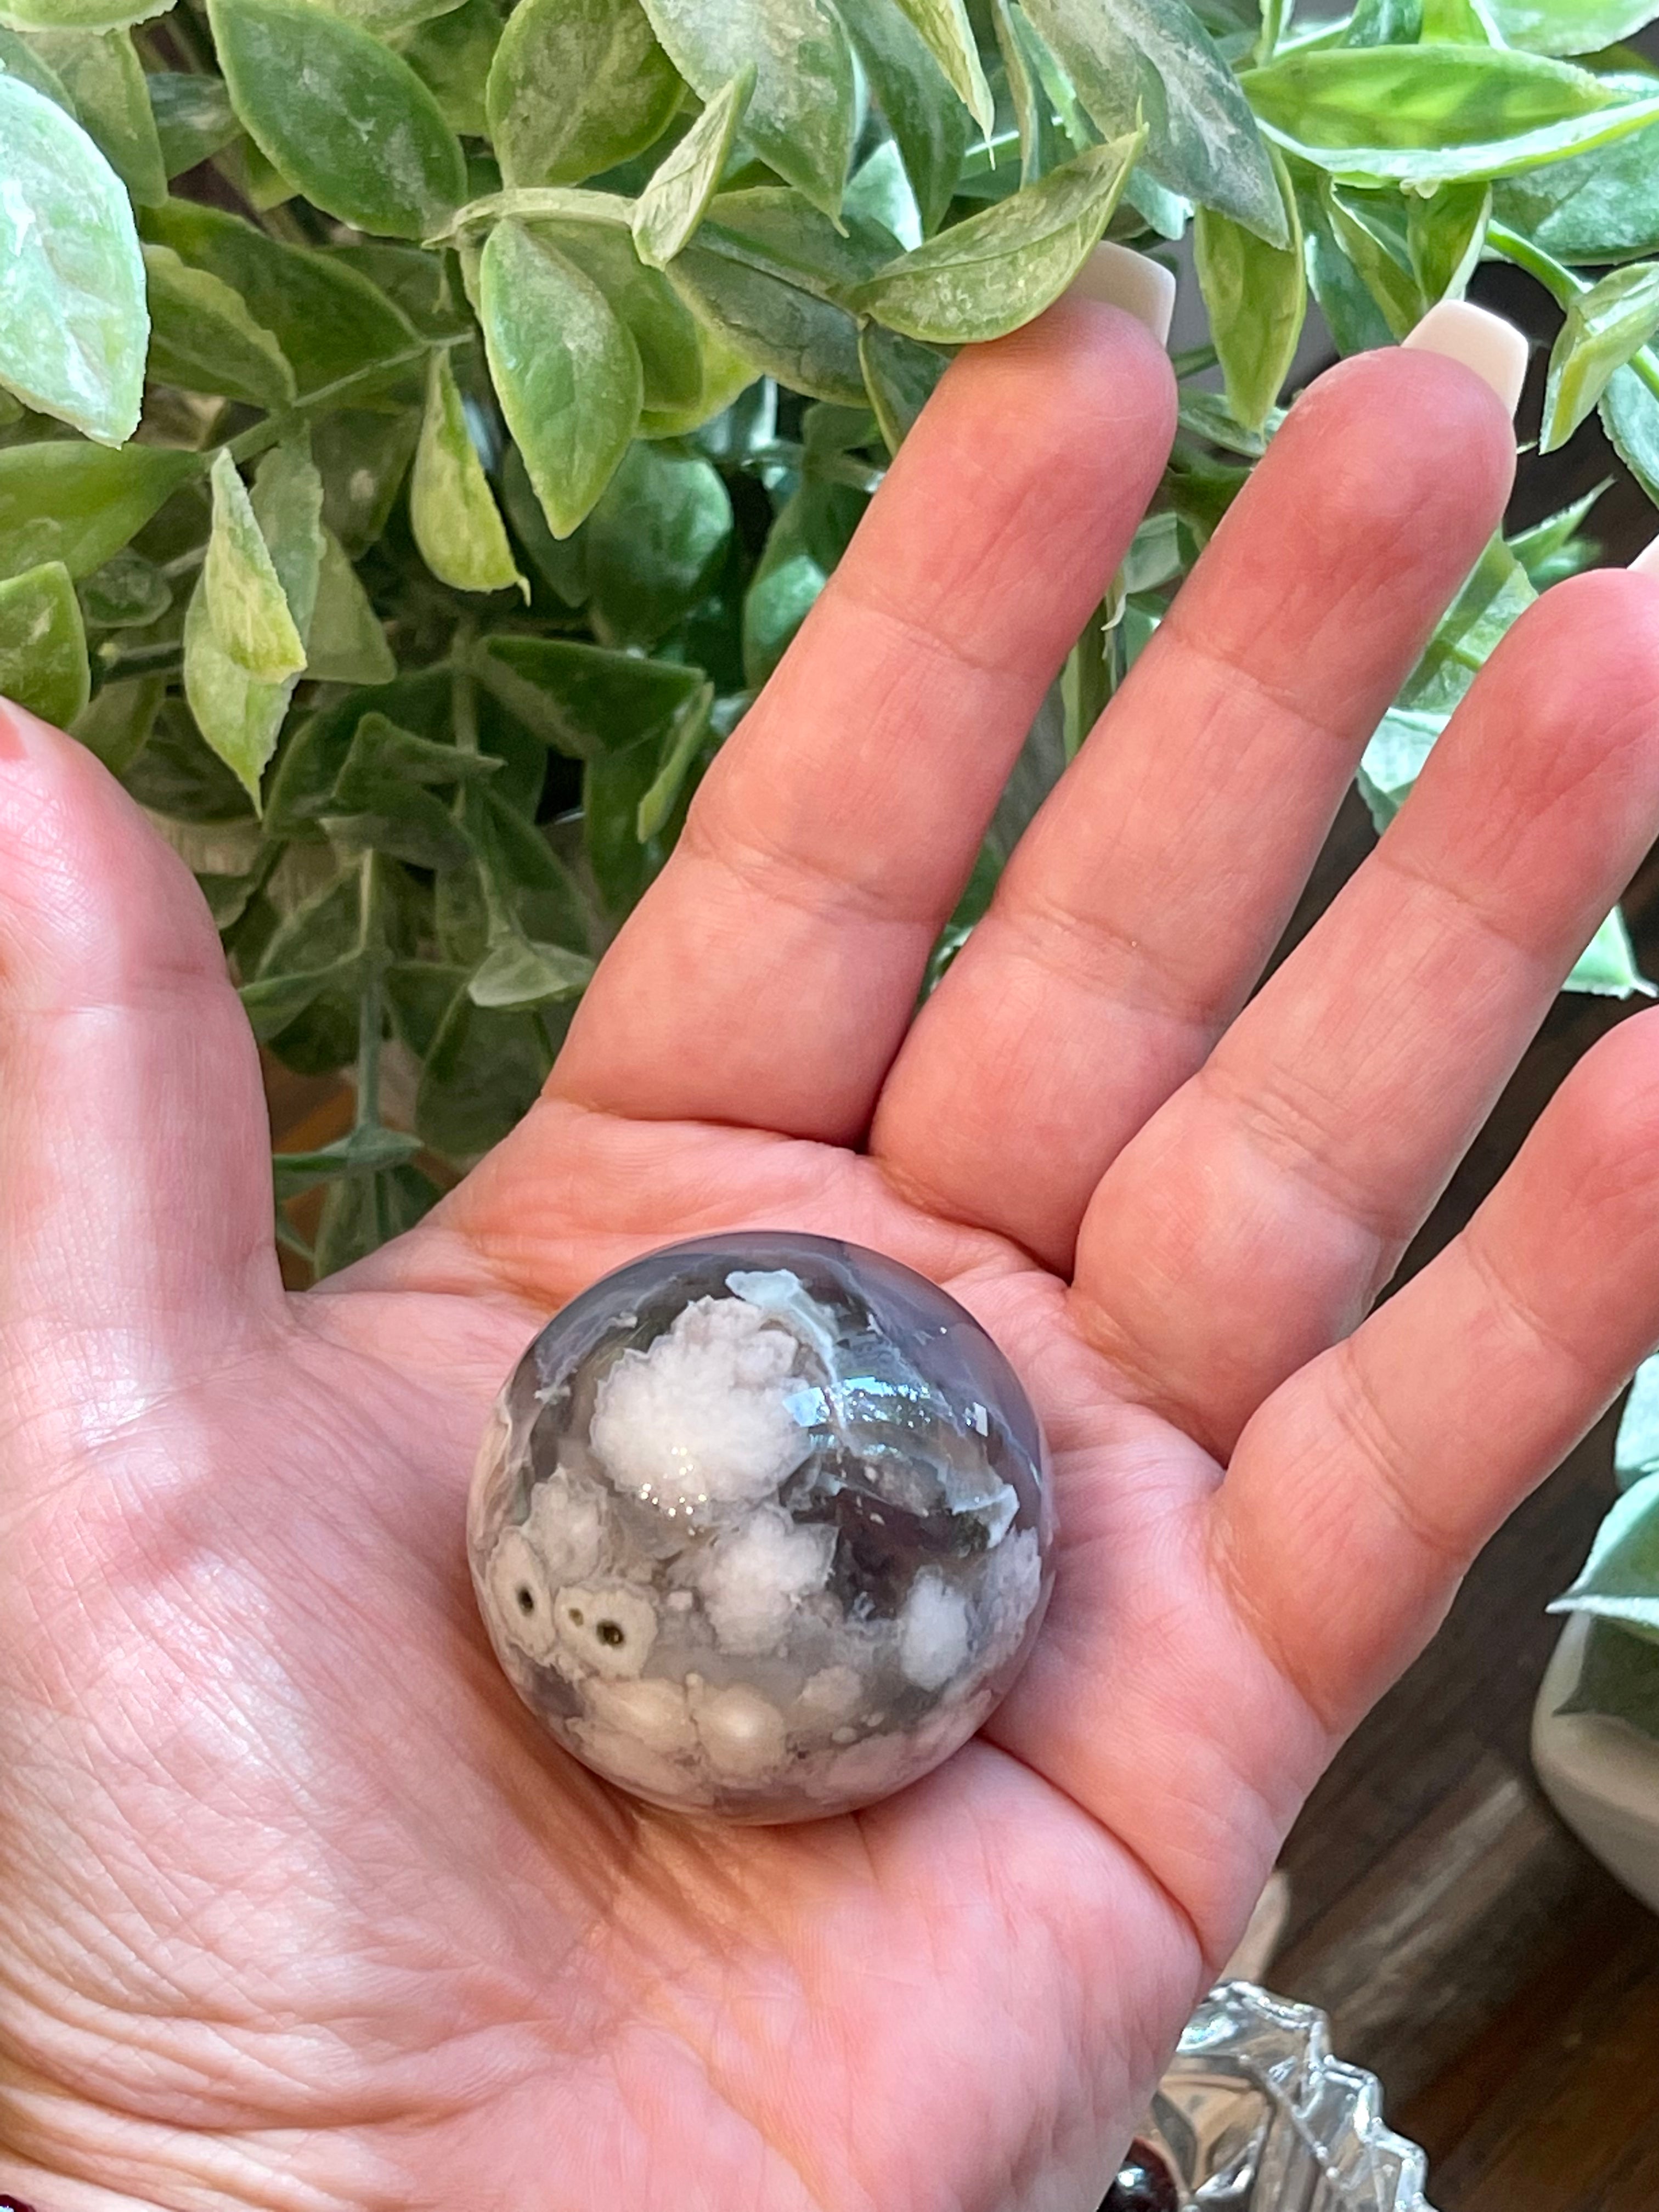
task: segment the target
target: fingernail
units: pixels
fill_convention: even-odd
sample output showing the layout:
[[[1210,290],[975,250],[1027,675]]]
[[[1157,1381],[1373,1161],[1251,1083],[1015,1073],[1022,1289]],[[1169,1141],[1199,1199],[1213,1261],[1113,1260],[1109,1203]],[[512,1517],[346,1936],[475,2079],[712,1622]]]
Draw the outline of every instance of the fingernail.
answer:
[[[1630,571],[1652,574],[1659,574],[1659,537],[1656,537],[1637,556],[1627,564]]]
[[[1512,416],[1520,401],[1528,367],[1529,346],[1524,333],[1504,318],[1463,301],[1444,301],[1431,308],[1402,342],[1406,348],[1432,352],[1459,362],[1483,378]]]
[[[1160,344],[1167,343],[1177,288],[1175,275],[1160,263],[1132,249],[1106,241],[1097,246],[1068,288],[1070,294],[1120,308],[1134,317],[1151,331]]]

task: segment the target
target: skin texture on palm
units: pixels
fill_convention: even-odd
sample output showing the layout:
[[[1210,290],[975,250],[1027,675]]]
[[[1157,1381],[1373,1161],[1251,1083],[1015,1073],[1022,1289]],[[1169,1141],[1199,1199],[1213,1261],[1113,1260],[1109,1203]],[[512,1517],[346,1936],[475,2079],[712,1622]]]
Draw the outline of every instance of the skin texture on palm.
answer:
[[[122,2207],[785,2212],[1075,2212],[1093,2207],[1189,2005],[1237,1936],[1294,1812],[1340,1736],[1432,1631],[1472,1552],[1604,1405],[1659,1330],[1659,1035],[1638,1016],[1580,1067],[1469,1232],[1368,1320],[1366,1308],[1659,819],[1659,586],[1607,574],[1552,591],[1497,656],[1379,852],[1265,991],[1249,996],[1372,726],[1501,513],[1512,441],[1491,394],[1455,363],[1398,351],[1346,364],[1299,404],[1164,629],[1031,832],[990,915],[917,1020],[915,983],[1037,700],[1117,562],[1159,471],[1174,418],[1168,363],[1127,318],[1076,301],[952,368],[798,644],[704,784],[680,850],[602,967],[541,1104],[418,1232],[301,1299],[278,1287],[256,1057],[195,887],[89,756],[16,715],[0,733],[0,2187],[49,2212]],[[1022,1372],[1053,1445],[1060,1539],[1055,1598],[1035,1659],[984,1735],[921,1785],[852,1819],[769,1832],[690,1825],[619,1797],[547,1745],[493,1663],[472,1604],[461,1540],[467,1471],[491,1396],[537,1327],[595,1277],[655,1244],[755,1225],[850,1237],[932,1276],[977,1314]]]

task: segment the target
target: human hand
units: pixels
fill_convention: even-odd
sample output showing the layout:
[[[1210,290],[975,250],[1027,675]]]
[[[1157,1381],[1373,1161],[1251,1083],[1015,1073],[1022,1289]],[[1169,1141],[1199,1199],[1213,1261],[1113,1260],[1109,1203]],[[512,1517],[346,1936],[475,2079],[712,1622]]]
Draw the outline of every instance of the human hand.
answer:
[[[416,1232],[303,1297],[279,1288],[257,1058],[196,887],[92,757],[19,714],[0,723],[0,2186],[48,2212],[453,2208],[1074,2212],[1093,2205],[1191,2003],[1233,1943],[1299,1803],[1346,1730],[1431,1634],[1473,1552],[1608,1401],[1659,1330],[1659,1016],[1626,1023],[1578,1068],[1471,1228],[1382,1309],[1365,1316],[1566,973],[1659,825],[1659,598],[1650,580],[1602,572],[1553,589],[1495,656],[1377,853],[1248,1006],[1364,744],[1502,513],[1513,438],[1492,394],[1455,362],[1397,349],[1349,362],[1302,400],[1124,690],[1020,848],[990,914],[917,1018],[917,983],[1036,704],[1124,550],[1167,453],[1175,406],[1168,362],[1137,323],[1077,301],[952,368],[793,650],[705,782],[677,854],[602,966],[539,1106]],[[775,1831],[696,1826],[619,1796],[547,1743],[491,1659],[467,1582],[463,1498],[491,1395],[547,1314],[611,1267],[678,1237],[761,1225],[848,1237],[930,1274],[980,1316],[1024,1376],[1052,1442],[1060,1535],[1056,1595],[1032,1663],[982,1735],[921,1784],[855,1817]]]

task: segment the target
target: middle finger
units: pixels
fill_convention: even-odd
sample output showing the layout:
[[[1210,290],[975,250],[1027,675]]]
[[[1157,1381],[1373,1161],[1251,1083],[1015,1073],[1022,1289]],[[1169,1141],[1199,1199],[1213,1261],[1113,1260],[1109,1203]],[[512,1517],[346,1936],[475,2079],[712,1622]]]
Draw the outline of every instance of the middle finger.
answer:
[[[887,1082],[872,1143],[906,1188],[952,1216],[1008,1235],[1064,1271],[1089,1194],[1127,1139],[1195,1069],[1249,994],[1293,908],[1364,746],[1499,520],[1514,469],[1513,431],[1494,392],[1462,363],[1423,350],[1394,349],[1352,359],[1319,380],[1298,403],[1124,686],[1012,857],[992,907],[919,1018]],[[1478,337],[1520,337],[1479,310],[1462,308],[1451,329]]]

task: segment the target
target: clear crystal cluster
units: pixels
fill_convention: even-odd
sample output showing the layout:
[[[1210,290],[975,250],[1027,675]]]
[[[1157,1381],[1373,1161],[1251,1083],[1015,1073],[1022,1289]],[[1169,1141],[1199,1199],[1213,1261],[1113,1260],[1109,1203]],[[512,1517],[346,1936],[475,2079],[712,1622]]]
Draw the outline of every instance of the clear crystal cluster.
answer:
[[[1328,2021],[1322,2013],[1239,1981],[1214,1989],[1189,2021],[1107,2212],[1426,2212],[1425,2154],[1387,2128],[1376,2077],[1332,2057]]]
[[[608,1779],[657,1804],[758,1823],[822,1817],[873,1802],[921,1777],[974,1734],[1012,1682],[1033,1640],[1048,1595],[1050,1520],[1040,1428],[1012,1368],[972,1317],[933,1284],[878,1255],[815,1237],[764,1232],[672,1247],[616,1272],[574,1301],[534,1340],[499,1399],[472,1482],[468,1547],[477,1597],[496,1653],[521,1696],[568,1749]]]

